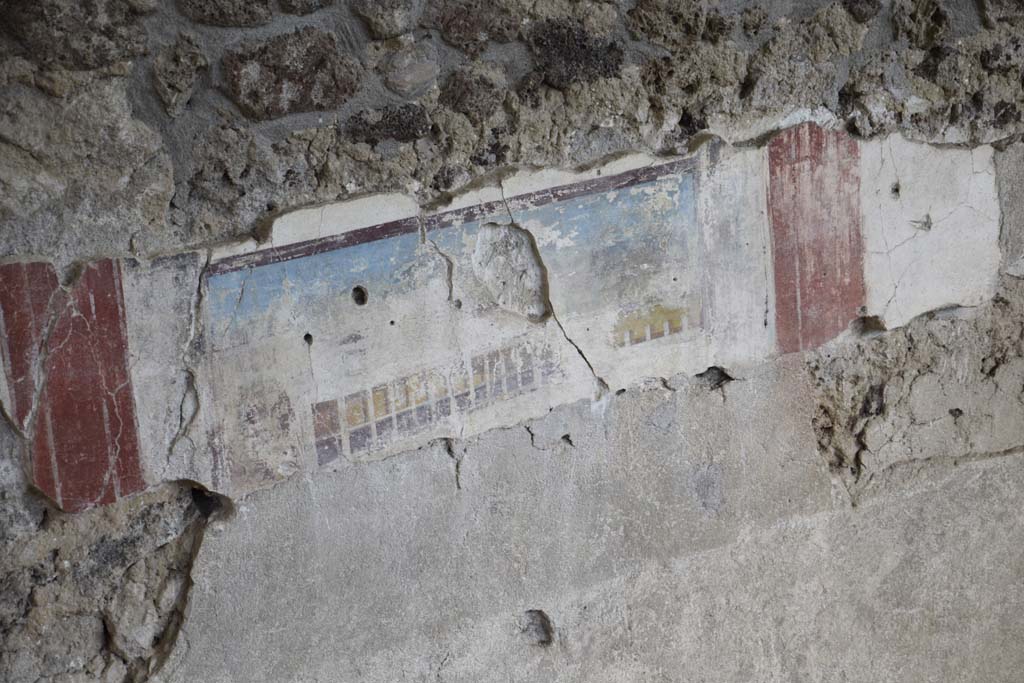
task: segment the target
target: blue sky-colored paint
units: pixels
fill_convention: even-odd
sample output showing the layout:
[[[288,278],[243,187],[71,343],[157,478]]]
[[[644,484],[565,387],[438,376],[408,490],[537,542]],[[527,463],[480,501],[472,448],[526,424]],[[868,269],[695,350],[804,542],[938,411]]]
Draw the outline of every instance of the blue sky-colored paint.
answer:
[[[575,246],[566,249],[542,248],[542,255],[548,269],[579,279],[583,308],[601,305],[613,293],[606,288],[614,286],[621,295],[623,279],[641,282],[645,273],[628,271],[647,262],[680,262],[684,268],[696,224],[694,176],[692,172],[610,192],[574,198],[512,212],[519,223],[537,221],[573,238]],[[334,296],[349,297],[353,286],[365,286],[376,299],[403,288],[404,275],[415,263],[420,236],[415,232],[277,263],[267,264],[212,276],[207,281],[207,328],[215,344],[228,333],[243,328],[282,304],[302,311]],[[482,222],[507,220],[507,214],[503,214],[431,232],[428,236],[446,253],[467,265],[469,256],[466,237],[475,233]],[[658,186],[657,201],[641,189]],[[592,278],[594,272],[620,277]],[[667,206],[660,206],[666,195],[670,200]]]

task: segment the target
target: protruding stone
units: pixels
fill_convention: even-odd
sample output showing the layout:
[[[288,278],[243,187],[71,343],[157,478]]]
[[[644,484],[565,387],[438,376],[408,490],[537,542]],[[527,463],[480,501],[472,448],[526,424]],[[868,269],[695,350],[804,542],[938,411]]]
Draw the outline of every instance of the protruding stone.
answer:
[[[897,38],[904,38],[914,47],[926,50],[940,43],[949,32],[951,21],[949,13],[939,0],[896,0],[892,6],[894,28]]]
[[[616,75],[622,63],[623,55],[621,47],[611,40],[592,35],[579,22],[548,20],[537,24],[529,31],[528,42],[540,62],[540,67],[546,82],[557,89],[564,89],[577,82],[587,83],[603,77],[607,78]]]
[[[44,63],[55,63],[72,70],[94,69],[139,56],[146,52],[146,33],[139,20],[140,15],[153,9],[142,3],[125,0],[100,0],[92,2],[80,2],[76,0],[33,0],[29,2],[0,2],[0,26],[7,29],[26,48],[32,59]]]
[[[411,142],[428,134],[430,127],[430,122],[423,107],[417,104],[408,104],[395,107],[388,107],[378,112],[362,111],[350,118],[347,127],[351,138],[356,141],[374,144],[384,139],[393,139],[400,142]]]
[[[482,227],[478,235],[472,262],[474,275],[482,282],[501,307],[525,317],[530,321],[539,322],[549,315],[544,270],[529,233],[518,226],[490,223]]]
[[[881,0],[843,0],[843,6],[858,23],[866,23],[875,18],[881,9],[882,5]]]
[[[423,0],[355,0],[352,5],[353,10],[365,21],[372,35],[378,39],[388,39],[407,33],[415,27],[423,10]]]
[[[385,75],[386,86],[396,93],[405,97],[415,97],[435,83],[439,73],[439,67],[436,47],[429,39],[404,46],[393,55],[387,64]]]
[[[508,42],[516,36],[518,24],[508,9],[487,0],[429,0],[427,8],[424,13],[424,25],[439,30],[446,42],[474,56],[483,51],[489,41]]]
[[[173,117],[180,114],[191,97],[200,71],[208,67],[208,62],[193,36],[180,34],[175,44],[166,46],[158,54],[154,62],[154,86],[163,103],[168,114]]]
[[[440,103],[466,116],[475,123],[479,123],[490,117],[502,102],[503,83],[500,82],[500,75],[486,69],[477,67],[460,69],[452,74],[445,83],[440,98]]]
[[[247,44],[226,54],[223,63],[228,94],[246,115],[255,119],[269,119],[300,112],[329,109],[339,106],[359,88],[360,70],[355,58],[339,53],[335,35],[307,26],[292,33],[277,35],[259,44]]]
[[[268,22],[271,17],[271,12],[269,0],[179,0],[179,7],[182,12],[191,19],[199,23],[219,26],[234,27],[243,27],[260,25]]]
[[[125,586],[113,599],[104,611],[104,616],[110,647],[125,659],[144,658],[152,655],[153,647],[163,628],[153,602],[146,594],[146,586],[130,580]]]
[[[290,14],[303,15],[309,14],[329,6],[333,5],[334,0],[280,0],[281,9],[285,12]]]

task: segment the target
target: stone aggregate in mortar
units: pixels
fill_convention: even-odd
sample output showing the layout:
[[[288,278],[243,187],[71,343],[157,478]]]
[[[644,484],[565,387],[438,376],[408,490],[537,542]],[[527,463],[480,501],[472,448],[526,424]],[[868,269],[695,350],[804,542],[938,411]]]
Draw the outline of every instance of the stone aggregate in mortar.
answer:
[[[113,506],[73,516],[58,512],[29,492],[17,462],[21,442],[5,424],[0,425],[0,557],[0,658],[0,679],[12,683],[43,681],[102,681],[109,683],[147,680],[168,647],[173,646],[188,593],[193,552],[197,550],[205,520],[196,498],[205,505],[204,495],[194,494],[188,486],[170,485]]]
[[[264,23],[260,4],[200,3],[219,23],[190,18],[190,5],[117,2],[84,4],[56,0],[16,6],[8,0],[0,63],[0,87],[4,88],[5,195],[30,193],[31,205],[0,208],[0,225],[19,238],[3,240],[0,254],[38,254],[69,261],[83,254],[160,253],[245,235],[272,211],[374,191],[403,190],[427,203],[507,164],[574,166],[629,149],[671,154],[686,148],[695,134],[708,129],[738,140],[765,132],[763,125],[798,110],[826,109],[858,135],[873,136],[900,130],[912,138],[958,144],[1011,139],[1021,131],[1024,12],[1007,3],[987,3],[984,16],[975,7],[903,0],[884,6],[871,2],[794,2],[786,15],[769,3],[727,10],[695,2],[643,0],[628,8],[611,2],[529,3],[514,0],[371,3],[372,8],[330,2],[293,15],[270,7]],[[413,139],[371,143],[338,127],[355,114],[397,106],[405,102],[422,106],[432,125]],[[79,136],[47,143],[49,148],[32,159],[33,136],[88,108],[118,112],[81,122]],[[114,193],[120,211],[77,212],[67,207],[107,205],[111,187],[93,174],[93,159],[123,171]],[[228,203],[206,191],[211,154],[248,173],[224,171],[222,181],[236,197]],[[253,144],[208,151],[225,127],[236,130]],[[67,240],[61,224],[93,224]],[[109,146],[99,130],[106,129],[126,131]],[[411,44],[433,46],[422,54],[409,55]],[[253,167],[251,145],[266,151]],[[395,67],[411,70],[408,83]]]

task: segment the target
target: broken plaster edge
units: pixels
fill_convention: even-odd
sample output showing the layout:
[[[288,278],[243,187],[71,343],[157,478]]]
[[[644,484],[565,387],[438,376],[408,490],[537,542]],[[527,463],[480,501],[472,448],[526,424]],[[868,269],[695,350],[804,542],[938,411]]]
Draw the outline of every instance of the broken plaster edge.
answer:
[[[298,207],[279,216],[273,221],[268,239],[261,241],[251,237],[238,242],[221,245],[213,248],[212,259],[216,260],[343,234],[359,229],[418,216],[421,208],[413,196],[401,193],[376,193],[344,200]]]

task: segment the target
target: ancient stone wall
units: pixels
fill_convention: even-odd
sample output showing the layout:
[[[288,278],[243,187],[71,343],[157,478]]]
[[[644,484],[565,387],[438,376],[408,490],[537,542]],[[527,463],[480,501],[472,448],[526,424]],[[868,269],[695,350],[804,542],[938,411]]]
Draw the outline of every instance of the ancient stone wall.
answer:
[[[703,680],[1016,681],[1024,667],[1024,193],[1024,10],[1012,1],[864,0],[782,2],[438,0],[0,0],[0,681],[85,681]]]

